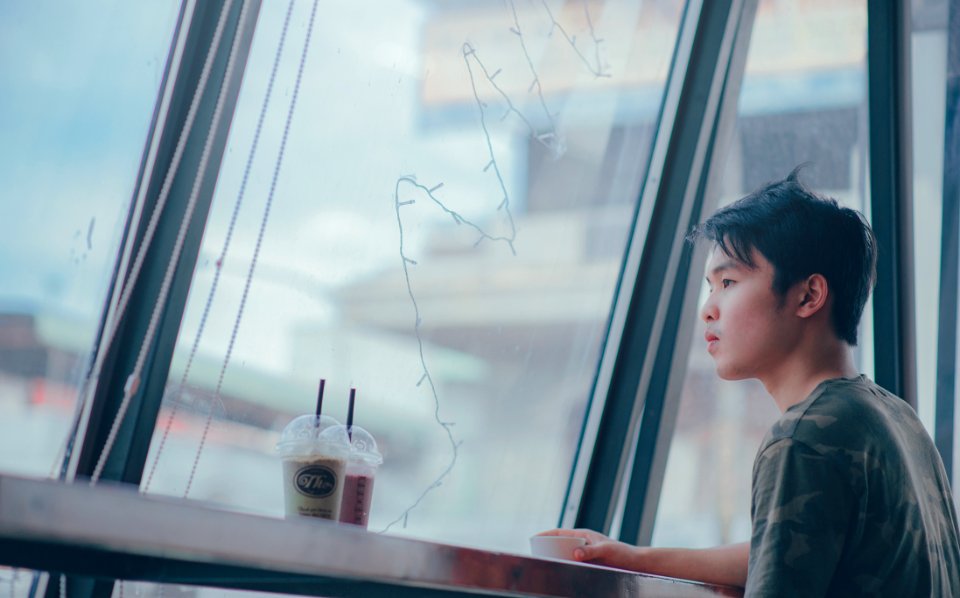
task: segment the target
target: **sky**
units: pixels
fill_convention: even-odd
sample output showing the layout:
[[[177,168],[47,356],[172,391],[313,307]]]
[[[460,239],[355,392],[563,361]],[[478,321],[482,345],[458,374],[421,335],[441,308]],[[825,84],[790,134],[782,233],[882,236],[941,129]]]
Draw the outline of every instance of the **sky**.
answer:
[[[0,132],[0,182],[0,302],[55,304],[66,312],[85,316],[99,312],[133,186],[177,14],[175,3],[130,3],[113,0],[85,2],[21,1],[0,2]]]

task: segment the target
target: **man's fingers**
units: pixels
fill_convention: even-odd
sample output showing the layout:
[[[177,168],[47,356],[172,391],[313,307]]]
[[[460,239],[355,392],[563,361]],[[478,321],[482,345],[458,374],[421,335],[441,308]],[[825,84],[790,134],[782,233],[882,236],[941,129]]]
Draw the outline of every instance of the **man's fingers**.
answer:
[[[608,542],[593,544],[588,544],[578,548],[574,552],[574,559],[578,561],[588,562],[603,559],[609,554],[612,544]]]

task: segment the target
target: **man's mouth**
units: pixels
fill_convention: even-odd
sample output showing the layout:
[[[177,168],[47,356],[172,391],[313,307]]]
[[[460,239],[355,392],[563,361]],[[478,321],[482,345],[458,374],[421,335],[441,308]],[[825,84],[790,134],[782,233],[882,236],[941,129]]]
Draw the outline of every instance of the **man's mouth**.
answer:
[[[718,336],[710,331],[707,331],[704,337],[707,343],[707,350],[712,353],[716,346],[719,340]]]

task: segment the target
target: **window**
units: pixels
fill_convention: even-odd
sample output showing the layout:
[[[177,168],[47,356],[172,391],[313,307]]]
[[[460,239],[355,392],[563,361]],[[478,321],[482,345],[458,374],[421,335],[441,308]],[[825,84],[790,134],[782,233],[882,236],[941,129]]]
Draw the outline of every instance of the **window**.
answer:
[[[0,11],[0,109],[0,178],[3,182],[0,257],[0,468],[4,472],[49,476],[69,428],[80,382],[84,376],[110,283],[140,161],[179,9],[175,2],[140,5],[111,0],[69,4],[47,1],[1,3]]]
[[[941,236],[941,219],[943,215],[943,180],[945,119],[946,111],[947,3],[921,2],[914,5],[911,57],[913,148],[913,192],[915,237],[914,264],[917,344],[918,413],[930,433],[934,433],[937,355]]]
[[[766,182],[782,178],[800,163],[812,162],[801,176],[810,187],[869,215],[865,206],[866,160],[866,4],[861,0],[839,2],[761,2],[756,17],[738,109],[736,129],[722,177],[720,204],[730,203]],[[780,414],[759,381],[720,381],[701,342],[705,328],[698,318],[655,524],[652,544],[698,547],[748,540],[751,526],[749,514],[752,461],[764,434]],[[861,370],[870,373],[872,339],[868,304],[861,327],[858,360]],[[699,304],[706,298],[704,285]]]
[[[954,7],[945,2],[925,0],[913,4],[911,45],[912,59],[913,181],[916,301],[918,411],[922,421],[933,436],[955,485],[960,475],[960,445],[957,441],[956,431],[960,423],[956,389],[947,386],[955,382],[956,332],[954,327],[955,297],[956,272],[941,271],[941,260],[949,265],[956,250],[955,216],[949,215],[956,202],[956,152],[949,149],[955,147],[956,114],[950,107],[956,104],[956,89],[950,82],[955,75],[956,65],[950,63],[948,28]],[[939,364],[942,349],[945,363]]]
[[[675,336],[633,334],[652,342],[629,376],[618,369],[632,349],[629,318],[610,317],[615,295],[627,302],[634,284],[661,292],[633,312],[671,320],[687,296],[684,275],[621,275],[660,250],[626,245],[646,229],[680,235],[637,197],[663,197],[680,221],[699,210],[699,183],[719,181],[721,205],[809,161],[803,176],[813,188],[869,215],[865,0],[760,0],[743,86],[737,57],[713,65],[694,58],[687,82],[740,90],[736,128],[721,177],[681,174],[691,186],[674,195],[656,163],[675,148],[694,164],[725,124],[680,117],[673,132],[656,130],[675,56],[704,57],[706,44],[676,44],[682,18],[685,41],[693,40],[694,12],[676,0],[581,0],[281,2],[193,3],[145,6],[95,0],[76,8],[40,0],[0,4],[0,180],[4,180],[0,293],[0,473],[44,475],[59,468],[58,448],[78,421],[76,398],[89,366],[128,220],[139,165],[157,188],[168,154],[154,162],[143,146],[173,146],[190,97],[202,98],[199,130],[211,123],[231,40],[217,42],[211,87],[192,95],[218,15],[241,35],[243,79],[223,88],[231,124],[211,128],[210,138],[228,143],[203,186],[216,189],[203,231],[196,268],[180,268],[192,283],[183,319],[174,306],[146,348],[174,351],[172,367],[150,355],[161,375],[144,377],[166,387],[158,418],[148,405],[136,418],[150,429],[119,448],[117,461],[147,457],[140,490],[271,516],[283,514],[278,433],[293,417],[313,411],[318,379],[327,380],[324,413],[344,420],[350,389],[360,390],[355,421],[375,434],[386,460],[377,479],[370,529],[457,544],[526,553],[528,535],[556,524],[576,453],[585,473],[602,451],[578,439],[614,419],[637,445],[621,453],[624,472],[655,471],[648,479],[603,472],[620,501],[586,500],[590,516],[615,514],[612,533],[631,534],[625,513],[660,489],[653,545],[708,546],[749,537],[750,470],[756,447],[779,413],[759,382],[721,382],[698,341],[689,357],[677,417],[654,400],[672,395],[679,368],[655,366],[673,358]],[[951,428],[935,406],[938,291],[957,285],[948,272],[939,286],[942,203],[953,171],[940,132],[950,129],[946,0],[913,0],[913,100],[919,412],[929,430]],[[127,582],[119,588],[140,595],[255,596],[255,592]],[[749,32],[725,30],[727,9],[703,3],[705,38],[738,48]],[[646,376],[652,364],[663,387],[637,394],[633,379],[608,391],[615,400],[587,408],[588,396],[611,380]],[[872,308],[867,304],[856,359],[868,376],[873,370]],[[22,595],[35,578],[33,570],[0,567],[0,588]],[[665,456],[658,433],[673,434],[662,490],[657,485]],[[39,556],[35,568],[57,571],[62,556]],[[199,143],[189,143],[190,169],[205,163]],[[715,109],[671,95],[670,105]],[[140,332],[112,345],[123,356]],[[122,385],[123,365],[102,378]],[[649,509],[637,509],[645,540]],[[623,449],[620,432],[600,437]],[[168,252],[153,246],[148,254],[166,262]]]
[[[144,474],[145,491],[215,501],[235,508],[275,515],[282,514],[280,463],[274,452],[279,430],[295,416],[313,411],[318,378],[327,379],[324,413],[344,419],[349,388],[358,388],[355,422],[373,432],[385,456],[374,494],[370,528],[483,547],[527,551],[526,536],[556,524],[607,322],[683,7],[679,3],[599,2],[414,3],[395,1],[322,6],[313,26],[299,88],[296,81],[310,21],[310,5],[298,4],[293,8],[260,137],[256,130],[286,20],[286,3],[263,4],[155,436]],[[255,137],[258,144],[235,223],[233,218]],[[294,95],[298,94],[285,147],[282,136]]]

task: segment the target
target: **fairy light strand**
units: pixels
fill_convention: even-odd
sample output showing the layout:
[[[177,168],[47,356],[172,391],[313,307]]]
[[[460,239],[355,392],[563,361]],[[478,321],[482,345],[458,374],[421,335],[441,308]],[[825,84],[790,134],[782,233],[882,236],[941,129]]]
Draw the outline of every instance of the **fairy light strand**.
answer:
[[[510,30],[517,38],[533,78],[529,90],[536,90],[539,102],[549,124],[549,131],[540,134],[532,123],[515,105],[508,94],[495,81],[502,69],[490,73],[475,48],[469,41],[462,44],[462,53],[471,85],[489,158],[482,170],[485,174],[492,169],[503,197],[496,209],[505,213],[509,222],[510,232],[504,235],[491,234],[481,226],[446,205],[435,193],[444,186],[442,182],[431,187],[419,183],[414,175],[404,175],[397,179],[394,191],[394,205],[399,233],[399,251],[406,290],[414,311],[414,332],[416,337],[419,362],[422,373],[415,386],[420,387],[426,382],[434,403],[434,419],[445,433],[451,449],[450,461],[433,482],[426,487],[411,505],[385,527],[381,533],[386,532],[400,522],[405,529],[411,514],[432,491],[440,486],[456,465],[462,443],[455,438],[452,429],[456,422],[442,420],[440,398],[424,352],[424,343],[421,330],[423,318],[411,281],[411,268],[419,263],[406,253],[405,232],[401,209],[416,203],[416,199],[401,199],[401,185],[409,185],[416,192],[425,196],[459,225],[465,225],[478,234],[475,246],[485,240],[506,243],[513,256],[517,254],[515,246],[517,231],[510,205],[510,197],[493,146],[491,134],[487,122],[487,105],[480,97],[473,62],[486,80],[505,102],[507,109],[501,120],[512,114],[524,124],[533,139],[558,154],[563,150],[553,115],[546,104],[540,79],[529,52],[513,0],[508,0],[514,22]],[[577,47],[575,41],[555,18],[544,0],[543,4],[551,20],[553,29],[559,30],[592,74],[599,78],[611,76],[602,71],[599,47],[603,40],[597,37],[586,3],[584,7],[591,38],[594,42],[597,66],[592,65]]]
[[[545,0],[540,0],[551,21],[551,32],[555,30],[559,31],[573,50],[591,73],[597,78],[604,77],[604,78],[611,77],[611,74],[605,71],[606,65],[601,63],[599,47],[603,40],[596,35],[589,13],[586,3],[584,3],[584,9],[587,19],[588,30],[595,49],[596,65],[590,63],[590,61],[576,45],[576,37],[570,35],[559,21],[555,17]]]
[[[527,47],[524,34],[520,24],[514,0],[509,0],[514,25],[509,30],[517,37],[528,67],[533,77],[529,90],[536,90],[538,100],[549,125],[549,132],[538,134],[534,131],[530,131],[537,141],[557,153],[563,150],[557,133],[557,127],[554,115],[547,106],[540,77]],[[491,76],[490,81],[499,92],[506,97],[502,90],[493,81]]]
[[[516,255],[514,244],[516,232],[513,228],[510,236],[492,234],[476,223],[446,205],[434,192],[443,187],[442,183],[431,187],[418,183],[414,175],[405,175],[397,179],[394,192],[394,203],[399,233],[399,251],[407,293],[414,310],[414,330],[417,342],[419,364],[423,372],[415,386],[420,387],[426,382],[434,403],[434,420],[444,430],[451,449],[451,460],[435,480],[423,490],[416,500],[381,531],[386,532],[400,522],[406,527],[410,513],[419,506],[429,493],[440,486],[453,469],[459,456],[459,449],[462,443],[455,438],[452,429],[456,422],[443,420],[440,413],[441,403],[433,376],[430,371],[424,352],[424,343],[421,331],[423,319],[413,288],[411,278],[410,267],[418,265],[417,261],[409,257],[406,252],[405,235],[401,209],[416,203],[415,199],[401,200],[401,185],[413,186],[413,191],[424,195],[445,213],[451,216],[456,224],[466,226],[478,234],[478,242],[485,240],[504,243],[508,245],[512,253]],[[503,207],[509,212],[509,204]]]

